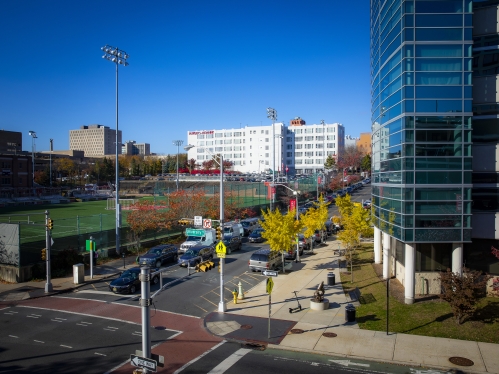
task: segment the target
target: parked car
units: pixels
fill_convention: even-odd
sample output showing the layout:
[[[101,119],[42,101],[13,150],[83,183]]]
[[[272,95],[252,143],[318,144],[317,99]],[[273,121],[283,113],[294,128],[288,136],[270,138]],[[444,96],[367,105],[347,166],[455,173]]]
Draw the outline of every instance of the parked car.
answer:
[[[157,269],[164,263],[168,261],[177,262],[178,254],[178,249],[176,246],[169,244],[159,245],[152,248],[145,254],[137,257],[137,263],[144,264],[152,266],[153,264]]]
[[[315,243],[319,243],[324,242],[328,235],[326,231],[320,230],[315,230],[313,237],[315,242]]]
[[[312,246],[312,242],[311,244],[309,239],[308,241],[303,234],[299,234],[298,237],[298,241],[300,253],[300,257],[302,255],[304,250],[308,251],[311,250]]]
[[[258,218],[249,218],[245,219],[240,221],[242,222],[240,222],[243,227],[245,236],[249,236],[253,230],[259,227],[260,227],[259,220]]]
[[[113,293],[124,294],[135,294],[136,290],[140,288],[140,282],[139,277],[140,271],[140,267],[134,267],[124,271],[120,274],[119,278],[115,279],[109,284],[109,288]],[[159,281],[159,275],[155,275],[150,281],[151,284],[157,284]],[[154,272],[160,269],[150,268],[150,272]]]
[[[264,229],[262,228],[257,228],[253,230],[249,236],[248,239],[250,243],[257,243],[262,242],[265,240],[262,236],[262,234],[264,231]]]
[[[243,249],[242,248],[242,242],[240,237],[238,236],[225,236],[223,240],[224,245],[225,243],[227,254],[233,253],[231,252],[235,251]]]
[[[284,258],[287,259],[295,260],[297,257],[296,250],[296,246],[294,245],[292,246],[291,246],[289,250],[284,252]]]
[[[188,249],[183,255],[178,258],[178,264],[181,266],[187,266],[192,267],[204,261],[208,260],[213,259],[214,255],[214,246],[210,245],[209,246],[203,245],[197,245]]]
[[[270,270],[274,270],[281,266],[282,266],[282,261],[281,254],[276,251],[271,251],[268,249],[262,249],[254,252],[251,256],[249,262],[249,269],[254,272],[257,271]]]

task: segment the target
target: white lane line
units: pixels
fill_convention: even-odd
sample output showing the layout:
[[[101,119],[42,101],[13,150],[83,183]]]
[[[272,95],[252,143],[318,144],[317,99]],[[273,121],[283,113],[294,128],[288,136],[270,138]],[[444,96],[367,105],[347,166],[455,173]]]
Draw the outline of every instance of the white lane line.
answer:
[[[63,318],[55,317],[53,318],[55,319],[64,321],[68,319]]]
[[[203,357],[219,347],[219,346],[223,345],[226,341],[227,340],[223,340],[223,341],[214,346],[197,357],[187,363],[180,368],[175,371],[174,374],[177,374],[181,372],[186,368]]]
[[[34,340],[34,342],[36,342],[44,344],[45,342],[37,340]]]
[[[134,333],[131,334],[137,336],[142,336],[142,334],[138,333],[140,334]]]
[[[83,293],[92,294],[100,294],[107,295],[118,296],[121,298],[134,298],[137,296],[135,295],[127,295],[117,294],[113,292],[107,291],[89,290],[82,290],[77,292],[79,294],[85,294]]]
[[[89,326],[86,324],[76,323],[76,325],[87,327]]]
[[[95,355],[104,356],[108,356],[106,355],[98,352],[94,352]]]
[[[40,317],[32,315],[28,315],[25,317],[29,318],[33,318],[37,319]]]
[[[250,349],[241,348],[223,361],[209,372],[208,374],[222,374],[224,373],[241,359],[248,353],[252,350]]]
[[[15,312],[4,312],[4,314],[10,315],[14,315]]]
[[[62,323],[64,321],[53,319],[51,319],[51,321],[58,322]]]
[[[120,328],[117,327],[107,326],[107,328],[112,329],[116,329],[116,330]]]
[[[8,336],[14,338],[20,338],[18,336],[10,335]]]
[[[113,329],[103,328],[105,330],[115,332],[117,331]]]
[[[71,346],[63,345],[62,344],[59,346],[69,348],[71,349],[72,347]]]

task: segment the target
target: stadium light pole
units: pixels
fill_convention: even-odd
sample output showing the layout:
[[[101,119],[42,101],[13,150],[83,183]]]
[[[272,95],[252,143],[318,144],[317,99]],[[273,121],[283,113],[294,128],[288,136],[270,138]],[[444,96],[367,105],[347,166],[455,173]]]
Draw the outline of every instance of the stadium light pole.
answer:
[[[30,129],[29,134],[32,138],[32,186],[34,192],[34,186],[35,168],[35,140],[37,137],[36,132],[31,130]]]
[[[272,159],[273,164],[272,171],[272,182],[274,185],[275,181],[275,122],[277,119],[277,113],[275,109],[269,107],[268,109],[267,107],[267,118],[271,119],[272,121],[272,131],[273,147],[272,151],[273,151]],[[274,205],[275,193],[272,193],[271,204],[271,211],[275,210],[274,209]]]
[[[179,188],[179,145],[180,147],[183,143],[183,141],[181,140],[174,140],[173,143],[176,147],[177,145],[177,155],[176,174],[176,189],[178,192]]]
[[[103,58],[112,62],[115,64],[116,78],[116,153],[115,157],[116,171],[115,183],[116,215],[116,250],[119,255],[121,251],[120,242],[121,212],[121,208],[119,202],[119,153],[119,149],[121,146],[121,141],[119,141],[118,113],[118,65],[128,66],[129,65],[126,61],[130,56],[124,51],[106,44],[105,46],[100,48],[104,53]]]
[[[53,145],[53,140],[51,137],[50,142],[50,187],[52,187],[52,161]]]
[[[220,172],[220,225],[222,228],[222,234],[223,236],[224,213],[224,194],[223,171],[223,155],[221,152],[219,155],[220,157],[218,162],[216,159],[216,155],[210,151],[208,147],[196,147],[199,149],[203,149],[207,151],[213,158],[215,162],[219,164]],[[218,307],[218,312],[226,312],[227,309],[224,297],[224,270],[225,258],[221,257],[220,260],[220,299]],[[184,146],[184,150],[188,151],[197,146],[191,145]]]

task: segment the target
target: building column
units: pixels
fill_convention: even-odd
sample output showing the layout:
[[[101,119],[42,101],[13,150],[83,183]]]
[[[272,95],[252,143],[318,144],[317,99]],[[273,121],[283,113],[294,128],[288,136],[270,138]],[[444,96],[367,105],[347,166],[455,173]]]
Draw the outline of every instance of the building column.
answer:
[[[390,246],[390,235],[386,233],[383,233],[383,264],[383,279],[387,279],[391,277],[390,270],[390,259],[391,255]]]
[[[452,243],[452,272],[455,273],[462,275],[463,261],[463,243]]]
[[[381,232],[378,228],[374,227],[374,258],[375,264],[381,264],[382,262],[382,247],[381,238],[382,240]]]
[[[415,297],[415,262],[416,257],[415,244],[407,244],[406,242],[405,247],[405,304],[413,304]]]

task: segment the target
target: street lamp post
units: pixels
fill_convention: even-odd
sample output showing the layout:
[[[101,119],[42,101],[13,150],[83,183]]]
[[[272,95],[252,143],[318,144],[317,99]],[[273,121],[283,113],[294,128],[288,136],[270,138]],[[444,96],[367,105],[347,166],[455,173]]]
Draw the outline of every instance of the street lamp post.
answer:
[[[222,228],[223,233],[224,215],[224,194],[223,171],[223,154],[220,153],[219,161],[217,161],[215,155],[208,148],[202,147],[198,147],[199,149],[203,149],[207,151],[213,158],[215,162],[219,164],[220,172],[220,219],[220,225]],[[218,307],[218,312],[226,312],[227,310],[226,304],[224,298],[224,272],[225,258],[220,258],[220,299]],[[197,146],[191,145],[184,146],[184,150],[188,151]]]
[[[176,189],[178,192],[179,188],[179,145],[180,147],[183,143],[183,141],[181,140],[174,140],[173,143],[176,147],[177,145],[177,155],[176,174]]]
[[[34,131],[29,131],[29,134],[32,138],[32,188],[34,188],[35,166],[35,140],[37,137],[36,132]]]
[[[116,250],[119,255],[120,251],[120,238],[121,216],[121,208],[119,202],[119,148],[121,145],[121,141],[119,141],[118,112],[118,65],[128,66],[129,65],[126,61],[130,56],[124,51],[106,44],[105,46],[100,48],[104,53],[103,58],[115,63],[116,69],[116,153],[115,158],[116,167],[115,186],[116,202],[115,206],[116,214]]]
[[[272,121],[272,135],[273,143],[272,154],[273,152],[272,159],[272,182],[274,185],[275,181],[275,122],[277,119],[277,113],[275,109],[269,107],[268,109],[267,107],[267,118],[271,119]],[[271,211],[275,210],[274,209],[275,197],[275,193],[272,193],[271,206]]]

